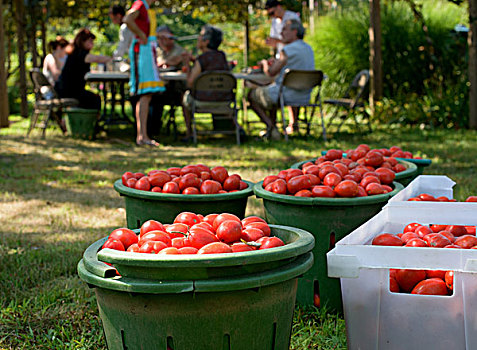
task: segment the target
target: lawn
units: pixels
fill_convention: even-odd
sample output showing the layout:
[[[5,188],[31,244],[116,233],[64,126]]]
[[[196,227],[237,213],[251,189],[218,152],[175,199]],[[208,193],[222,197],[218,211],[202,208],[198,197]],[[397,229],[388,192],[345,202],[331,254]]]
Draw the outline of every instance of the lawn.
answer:
[[[326,144],[319,138],[292,137],[288,143],[281,141],[267,142],[250,137],[243,146],[236,146],[233,139],[202,139],[197,147],[182,144],[169,136],[160,139],[163,143],[162,148],[154,149],[135,146],[132,129],[114,129],[94,141],[75,140],[61,135],[56,129],[48,129],[46,139],[41,139],[37,130],[29,139],[25,138],[28,121],[14,116],[11,128],[0,130],[0,278],[2,282],[0,288],[0,349],[105,349],[94,293],[77,276],[76,265],[86,247],[116,228],[125,225],[124,201],[113,189],[112,184],[125,171],[144,171],[196,163],[211,165],[222,165],[251,181],[260,181],[265,176],[279,171],[298,161],[317,156],[321,150],[329,148],[351,148],[363,142],[375,147],[398,145],[418,155],[433,161],[426,174],[446,174],[459,184],[455,188],[455,198],[462,200],[477,193],[475,170],[477,155],[477,132],[461,130],[435,130],[374,125],[375,131],[369,134],[353,133],[331,134],[331,139]],[[328,314],[323,310],[296,308],[291,349],[346,349],[345,323],[340,315]],[[260,200],[250,198],[246,215],[264,215]]]

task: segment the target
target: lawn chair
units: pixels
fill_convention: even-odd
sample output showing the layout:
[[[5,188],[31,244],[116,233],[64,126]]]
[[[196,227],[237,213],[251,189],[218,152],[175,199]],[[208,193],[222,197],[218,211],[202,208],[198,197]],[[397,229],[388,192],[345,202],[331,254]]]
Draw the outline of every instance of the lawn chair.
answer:
[[[304,107],[304,116],[295,120],[299,129],[301,123],[306,125],[306,135],[310,135],[310,129],[316,106],[319,107],[321,119],[322,133],[324,141],[326,141],[326,130],[323,117],[322,106],[320,94],[320,90],[324,75],[322,71],[318,70],[295,70],[285,69],[284,76],[279,92],[279,101],[281,109],[282,123],[285,141],[288,141],[288,135],[286,130],[287,124],[285,120],[285,115],[284,106],[300,107]],[[309,90],[318,87],[313,103],[308,102],[304,104],[289,102],[284,100],[283,92],[285,87],[298,90]],[[307,107],[311,107],[311,113],[307,115]]]
[[[338,116],[341,120],[337,130],[338,132],[346,120],[351,116],[353,117],[356,126],[359,130],[359,123],[357,119],[357,112],[359,112],[363,115],[363,119],[367,119],[369,131],[372,132],[370,121],[370,117],[365,108],[363,99],[365,95],[365,91],[369,81],[369,70],[361,70],[355,77],[342,98],[336,99],[328,99],[324,100],[324,103],[336,107],[329,121],[328,128],[329,129],[334,119]]]
[[[76,106],[80,103],[78,100],[71,98],[59,98],[54,88],[39,68],[33,68],[30,72],[31,79],[33,83],[35,98],[36,99],[30,125],[27,132],[27,138],[34,127],[38,127],[42,129],[42,137],[44,138],[49,121],[53,119],[59,126],[63,133],[65,133],[66,129],[62,122],[62,115],[64,108]],[[39,125],[37,121],[41,115],[45,116]]]
[[[191,119],[194,144],[197,144],[197,134],[235,134],[237,143],[240,146],[240,128],[237,120],[236,97],[236,79],[231,72],[224,71],[211,71],[202,73],[195,81],[191,93],[191,97],[193,97],[191,109]],[[196,113],[209,113],[213,115],[214,130],[204,130],[198,131],[196,124]],[[218,94],[224,96],[213,101],[201,99],[202,94]],[[227,124],[228,121],[233,126],[230,128],[220,128],[219,124]]]

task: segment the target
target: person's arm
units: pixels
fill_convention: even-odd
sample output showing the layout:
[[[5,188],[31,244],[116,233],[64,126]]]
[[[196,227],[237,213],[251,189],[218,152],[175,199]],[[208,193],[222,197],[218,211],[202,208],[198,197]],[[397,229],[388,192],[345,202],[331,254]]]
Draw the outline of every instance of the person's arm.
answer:
[[[281,70],[286,64],[288,58],[283,49],[280,53],[280,59],[276,60],[274,60],[271,64],[266,60],[262,60],[261,63],[265,74],[271,77],[273,77],[278,74]]]
[[[55,59],[53,55],[47,55],[46,59],[45,57],[44,67],[45,66],[47,71],[50,71],[54,81],[57,81],[61,73],[61,70],[57,67]]]
[[[139,42],[144,45],[147,44],[147,37],[145,33],[138,27],[135,21],[138,17],[139,15],[139,11],[134,9],[130,9],[127,13],[123,19],[123,23],[127,23],[126,24],[131,31],[139,38]]]
[[[127,25],[120,27],[119,36],[119,42],[117,47],[113,54],[113,57],[122,57],[127,53],[132,40],[132,32],[128,29]]]
[[[188,88],[192,88],[195,80],[200,75],[201,71],[201,67],[199,61],[196,61],[196,62],[192,69],[187,71],[187,86]]]
[[[111,61],[112,61],[113,58],[109,56],[100,55],[96,55],[90,54],[88,53],[85,58],[85,62],[88,63],[107,63]]]

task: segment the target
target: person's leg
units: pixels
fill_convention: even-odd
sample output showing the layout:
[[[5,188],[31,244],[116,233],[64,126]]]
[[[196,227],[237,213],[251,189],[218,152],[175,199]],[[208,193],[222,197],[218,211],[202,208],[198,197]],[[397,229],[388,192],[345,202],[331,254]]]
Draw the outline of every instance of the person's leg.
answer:
[[[146,95],[141,95],[137,104],[136,105],[136,111],[137,131],[136,144],[150,144],[157,145],[157,142],[149,138],[147,132],[147,121],[149,110],[149,106],[152,95],[148,94]]]
[[[247,97],[250,104],[250,107],[259,117],[266,125],[267,129],[271,129],[275,124],[273,120],[268,116],[266,111],[263,107],[261,103],[259,103],[259,102],[255,96],[257,94],[253,91],[257,91],[255,89],[251,90],[250,90]]]
[[[182,103],[182,108],[184,119],[186,126],[186,133],[185,140],[188,140],[192,136],[191,115],[191,110],[192,98],[190,95],[190,91],[186,91],[183,96]]]
[[[291,134],[298,130],[298,121],[299,111],[299,107],[294,107],[288,106],[288,113],[290,117],[289,123],[286,129],[287,133],[287,134]]]
[[[164,105],[167,101],[164,93],[160,93],[158,94],[154,94],[151,98],[149,109],[149,115],[147,121],[147,132],[149,137],[151,138],[154,136],[159,135],[161,130],[162,124],[162,120]]]

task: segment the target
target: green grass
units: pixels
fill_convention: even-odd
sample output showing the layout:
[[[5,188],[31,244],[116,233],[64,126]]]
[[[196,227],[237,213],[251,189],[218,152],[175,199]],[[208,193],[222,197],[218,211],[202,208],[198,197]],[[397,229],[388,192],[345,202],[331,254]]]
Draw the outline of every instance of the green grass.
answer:
[[[338,147],[346,149],[365,142],[374,147],[397,145],[433,161],[426,173],[431,174],[445,174],[457,182],[455,197],[461,200],[472,194],[477,194],[477,184],[475,168],[477,156],[477,135],[475,131],[414,129],[405,127],[375,126],[376,131],[370,134],[350,133],[331,134],[329,142],[325,144],[320,138],[292,137],[289,142],[266,142],[252,138],[242,146],[236,146],[232,138],[201,139],[197,147],[182,144],[169,136],[159,138],[163,145],[158,149],[135,147],[133,129],[114,128],[94,141],[76,140],[63,136],[54,128],[48,129],[46,139],[41,139],[36,129],[31,138],[24,138],[29,121],[13,116],[11,128],[0,129],[0,306],[0,348],[13,349],[104,349],[105,345],[94,294],[77,276],[76,265],[86,247],[96,240],[107,235],[112,229],[125,225],[124,201],[111,187],[124,171],[144,171],[201,162],[212,166],[223,165],[248,180],[257,181],[296,162],[317,156],[321,150]],[[342,317],[318,309],[296,309],[292,335],[291,349],[346,349],[345,325]],[[260,200],[250,198],[246,214],[264,215]],[[314,129],[314,135],[319,135],[319,131]]]

